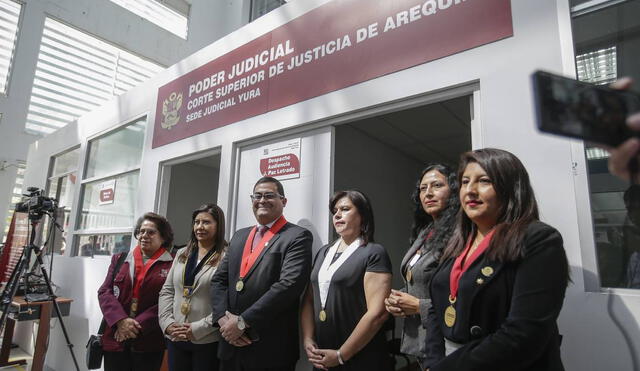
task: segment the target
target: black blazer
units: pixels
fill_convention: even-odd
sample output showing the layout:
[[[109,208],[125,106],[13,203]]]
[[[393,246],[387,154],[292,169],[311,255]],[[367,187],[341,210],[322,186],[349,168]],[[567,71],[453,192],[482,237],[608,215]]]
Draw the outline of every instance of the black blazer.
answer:
[[[244,289],[238,293],[235,288],[239,275],[240,267],[244,246],[252,227],[242,229],[236,232],[231,240],[227,253],[221,262],[211,284],[211,293],[214,324],[228,311],[241,316],[250,327],[249,336],[257,340],[248,346],[237,348],[221,339],[218,349],[219,358],[225,361],[237,355],[245,368],[268,368],[294,364],[299,357],[298,319],[300,297],[309,281],[313,238],[309,231],[292,223],[286,223],[282,228],[270,241],[244,279]]]
[[[432,371],[454,370],[459,371],[500,371],[557,371],[564,370],[560,356],[560,338],[556,321],[562,306],[568,279],[568,265],[561,236],[557,230],[541,222],[530,223],[524,238],[524,257],[515,262],[501,263],[489,260],[484,255],[477,259],[461,278],[456,306],[457,317],[454,325],[451,329],[444,324],[443,315],[449,304],[449,277],[454,258],[448,259],[442,263],[431,283],[432,306],[427,319],[427,356],[423,364]],[[465,345],[445,358],[443,337]],[[491,267],[491,274],[482,274],[485,267]]]

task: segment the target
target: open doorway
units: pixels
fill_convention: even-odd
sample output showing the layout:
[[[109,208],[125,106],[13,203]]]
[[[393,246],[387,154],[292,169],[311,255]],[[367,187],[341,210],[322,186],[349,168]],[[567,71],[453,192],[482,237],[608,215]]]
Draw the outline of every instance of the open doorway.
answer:
[[[387,249],[392,261],[394,272],[393,288],[398,288],[402,286],[399,270],[400,263],[409,246],[409,239],[413,213],[413,206],[411,196],[420,173],[426,164],[433,162],[443,162],[455,167],[460,154],[471,149],[471,113],[472,95],[467,95],[417,107],[385,114],[335,126],[334,190],[349,189],[355,188],[363,191],[371,200],[374,211],[376,242],[381,243]]]
[[[178,247],[184,246],[188,241],[191,231],[191,213],[203,203],[217,203],[220,166],[220,153],[201,157],[176,163],[165,164],[163,171],[163,177],[165,182],[166,198],[165,202],[166,208],[165,215],[171,223],[174,233],[174,244]]]

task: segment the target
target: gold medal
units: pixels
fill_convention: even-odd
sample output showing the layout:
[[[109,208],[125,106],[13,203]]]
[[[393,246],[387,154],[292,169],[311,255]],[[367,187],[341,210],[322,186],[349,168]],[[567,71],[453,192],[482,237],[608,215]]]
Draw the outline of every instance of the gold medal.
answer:
[[[445,309],[444,316],[444,321],[447,327],[451,327],[455,324],[456,318],[456,311],[453,305],[456,301],[458,299],[450,297],[449,295],[449,299],[450,305]]]
[[[491,276],[494,272],[493,268],[489,266],[487,266],[483,268],[482,267],[481,272],[482,274],[487,277]]]
[[[325,322],[327,317],[327,315],[325,311],[323,310],[321,310],[319,314],[319,318],[321,322]]]
[[[237,292],[239,292],[243,290],[244,286],[244,284],[242,280],[238,280],[235,287]]]
[[[181,312],[183,315],[187,315],[190,311],[190,303],[186,302],[183,302],[181,305]]]
[[[133,299],[130,308],[131,316],[134,316],[137,311],[138,307],[138,304],[137,299]]]
[[[456,318],[456,311],[452,304],[446,308],[444,315],[444,321],[447,327],[451,327],[455,324]]]

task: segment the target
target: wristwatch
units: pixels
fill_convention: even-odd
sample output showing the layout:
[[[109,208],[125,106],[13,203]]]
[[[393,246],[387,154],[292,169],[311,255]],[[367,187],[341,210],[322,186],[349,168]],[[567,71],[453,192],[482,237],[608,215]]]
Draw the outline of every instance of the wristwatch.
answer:
[[[244,331],[246,328],[247,327],[245,322],[244,319],[240,316],[238,316],[237,321],[237,327],[240,331]]]

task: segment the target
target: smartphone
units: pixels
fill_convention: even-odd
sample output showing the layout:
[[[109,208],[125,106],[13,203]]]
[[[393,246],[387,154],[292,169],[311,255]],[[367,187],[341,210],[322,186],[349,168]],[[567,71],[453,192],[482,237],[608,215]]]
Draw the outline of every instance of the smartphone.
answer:
[[[617,146],[632,136],[640,137],[640,133],[629,129],[626,123],[627,116],[632,113],[640,112],[640,95],[629,91],[620,91],[606,87],[583,82],[542,71],[536,71],[532,75],[537,125],[539,130],[543,132],[579,139],[594,143]]]

